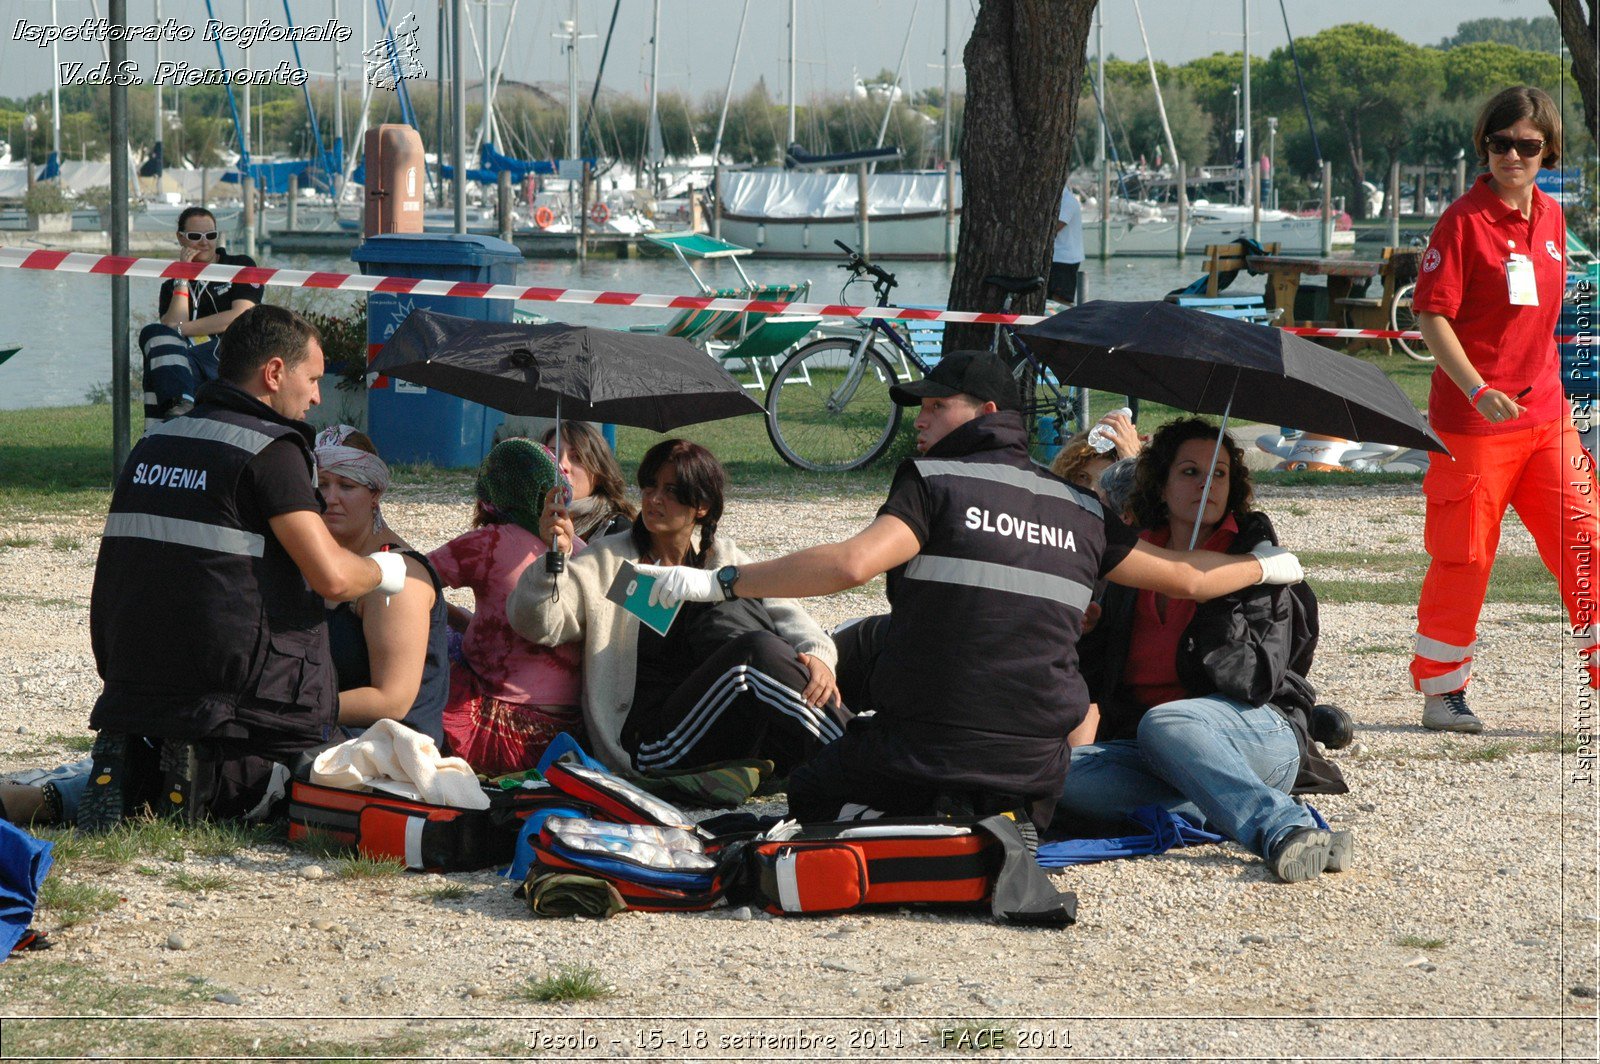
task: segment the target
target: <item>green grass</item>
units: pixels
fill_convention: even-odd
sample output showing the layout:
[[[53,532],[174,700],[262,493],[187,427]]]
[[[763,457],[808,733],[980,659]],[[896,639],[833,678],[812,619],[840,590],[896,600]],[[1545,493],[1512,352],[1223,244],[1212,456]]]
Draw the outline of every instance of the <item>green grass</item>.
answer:
[[[225,874],[216,872],[206,872],[192,873],[186,870],[181,870],[167,877],[166,885],[176,890],[189,893],[198,893],[219,892],[233,889],[235,884],[233,878]]]
[[[39,546],[43,541],[37,537],[9,534],[0,537],[0,549],[18,549]]]
[[[551,975],[539,980],[530,980],[517,990],[516,996],[522,1000],[538,1003],[551,1003],[596,1000],[609,996],[613,991],[596,969],[586,966],[566,965]]]
[[[334,872],[343,879],[368,879],[385,878],[400,875],[405,871],[404,862],[396,858],[378,857],[358,854],[335,861]]]
[[[70,928],[116,906],[121,899],[117,892],[85,883],[69,882],[54,874],[47,878],[40,891],[38,901],[39,908],[50,916],[60,928]]]
[[[82,548],[84,544],[82,539],[76,536],[56,535],[51,538],[51,549],[59,551],[74,551]]]
[[[1394,605],[1416,604],[1420,593],[1422,579],[1429,563],[1428,555],[1420,552],[1371,553],[1361,552],[1304,551],[1297,553],[1319,600],[1328,603],[1371,602]],[[1526,604],[1550,604],[1556,599],[1557,592],[1554,580],[1539,558],[1532,556],[1502,556],[1496,561],[1486,596],[1486,602]],[[1324,578],[1317,573],[1332,569],[1361,572],[1363,576]]]
[[[1408,934],[1396,938],[1396,944],[1404,948],[1409,948],[1429,950],[1435,950],[1443,948],[1447,943],[1447,939],[1428,937],[1412,934]]]
[[[462,900],[470,896],[473,892],[466,887],[458,884],[449,884],[441,886],[432,887],[419,892],[418,896],[436,903]]]
[[[38,834],[54,843],[58,862],[77,871],[111,870],[151,860],[181,862],[191,853],[205,857],[225,857],[272,840],[272,829],[261,826],[206,823],[192,826],[161,818],[136,818],[124,822],[112,831],[101,834],[82,833],[73,828],[40,828]]]

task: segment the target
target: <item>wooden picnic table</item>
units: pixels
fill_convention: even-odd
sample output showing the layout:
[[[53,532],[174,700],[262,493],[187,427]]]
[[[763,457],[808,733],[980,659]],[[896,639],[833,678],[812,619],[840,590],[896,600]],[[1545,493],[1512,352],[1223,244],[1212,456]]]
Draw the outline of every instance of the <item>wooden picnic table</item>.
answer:
[[[1267,255],[1247,257],[1250,269],[1268,274],[1267,303],[1268,308],[1284,308],[1278,324],[1289,325],[1322,324],[1294,319],[1295,300],[1303,276],[1326,276],[1331,312],[1336,312],[1340,300],[1349,298],[1352,289],[1358,281],[1363,283],[1382,274],[1387,263],[1383,260],[1361,260],[1357,259],[1307,256]]]

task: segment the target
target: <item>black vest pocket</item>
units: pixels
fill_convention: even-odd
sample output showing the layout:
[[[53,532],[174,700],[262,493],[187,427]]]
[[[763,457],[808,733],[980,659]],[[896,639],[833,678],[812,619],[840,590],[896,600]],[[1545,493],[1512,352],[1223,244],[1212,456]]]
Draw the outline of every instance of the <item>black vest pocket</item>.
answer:
[[[325,656],[322,650],[325,634],[319,629],[309,631],[301,630],[275,631],[270,634],[268,649],[256,690],[257,697],[264,701],[300,705],[303,695],[315,695],[317,687],[318,671]]]

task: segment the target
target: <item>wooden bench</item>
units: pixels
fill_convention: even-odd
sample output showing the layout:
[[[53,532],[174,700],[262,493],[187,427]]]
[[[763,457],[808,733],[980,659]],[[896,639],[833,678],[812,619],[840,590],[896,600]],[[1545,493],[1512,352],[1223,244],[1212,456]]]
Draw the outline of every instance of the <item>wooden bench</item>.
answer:
[[[1205,295],[1212,298],[1217,297],[1221,290],[1221,275],[1248,269],[1247,256],[1248,250],[1244,244],[1236,242],[1222,245],[1208,245],[1205,250],[1207,283]],[[1260,246],[1266,255],[1277,255],[1280,245],[1275,242]]]
[[[1334,305],[1343,308],[1343,317],[1346,328],[1386,330],[1391,327],[1393,303],[1399,290],[1416,280],[1421,249],[1409,248],[1384,248],[1381,257],[1382,265],[1376,279],[1376,286],[1369,280],[1360,294],[1352,294],[1334,299]],[[1354,338],[1345,349],[1352,350],[1369,347],[1389,354],[1392,342],[1383,338]]]
[[[1242,294],[1235,296],[1204,297],[1182,295],[1168,296],[1169,300],[1182,307],[1186,307],[1227,318],[1265,325],[1272,325],[1278,313],[1265,307],[1264,297],[1259,294]]]

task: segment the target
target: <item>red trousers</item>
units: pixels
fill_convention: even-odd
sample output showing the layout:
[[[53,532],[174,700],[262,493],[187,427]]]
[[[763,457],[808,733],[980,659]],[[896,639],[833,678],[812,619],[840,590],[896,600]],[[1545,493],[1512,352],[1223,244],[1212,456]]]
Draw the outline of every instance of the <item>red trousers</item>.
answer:
[[[1454,458],[1435,454],[1422,484],[1426,500],[1425,547],[1432,560],[1421,589],[1415,655],[1410,667],[1414,685],[1423,694],[1443,694],[1463,689],[1470,680],[1478,621],[1500,537],[1501,523],[1508,503],[1515,510],[1534,539],[1541,559],[1556,579],[1569,616],[1576,652],[1589,654],[1598,643],[1596,547],[1598,541],[1595,467],[1568,418],[1493,436],[1438,432]],[[1595,666],[1589,665],[1590,683],[1596,685]]]

